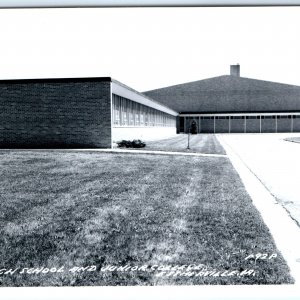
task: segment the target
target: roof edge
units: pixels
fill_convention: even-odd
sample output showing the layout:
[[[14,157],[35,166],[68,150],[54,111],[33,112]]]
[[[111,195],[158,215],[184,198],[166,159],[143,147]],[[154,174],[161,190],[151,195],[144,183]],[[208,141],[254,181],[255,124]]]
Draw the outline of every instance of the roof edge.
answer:
[[[113,81],[111,77],[60,77],[56,78],[34,78],[14,79],[0,79],[0,84],[3,83],[28,83],[47,82],[67,82],[71,81],[82,82],[86,81],[101,82],[105,82],[105,81],[109,82]]]
[[[178,115],[179,112],[160,102],[148,96],[143,93],[139,92],[128,86],[112,78],[112,80],[111,81],[119,85],[120,85],[129,90],[155,103],[172,111]]]
[[[296,85],[285,83],[273,81],[266,80],[260,79],[251,78],[247,77],[230,75],[219,75],[221,76],[217,76],[203,79],[187,82],[164,87],[151,90],[144,91],[143,93],[145,93],[157,91],[165,89],[170,88],[176,87],[188,84],[191,84],[204,81],[206,80],[210,80],[219,78],[224,77],[229,77],[234,78],[238,80],[243,80],[243,79],[255,81],[268,83],[282,85],[288,87],[300,88],[300,85]]]
[[[209,80],[222,77],[231,77],[231,75],[219,75],[221,76],[216,76],[202,79],[198,80],[195,80],[187,82],[177,84],[173,85],[171,85],[155,89],[151,90],[144,91],[143,93],[151,92],[164,89],[169,88],[175,87],[188,84],[199,82],[207,80]]]
[[[238,114],[271,114],[286,113],[284,114],[293,113],[300,113],[300,110],[268,110],[264,111],[260,110],[258,111],[210,111],[192,112],[184,112],[184,111],[179,113],[179,116],[184,115],[197,115],[216,114],[220,115],[225,114],[229,114],[233,115]]]

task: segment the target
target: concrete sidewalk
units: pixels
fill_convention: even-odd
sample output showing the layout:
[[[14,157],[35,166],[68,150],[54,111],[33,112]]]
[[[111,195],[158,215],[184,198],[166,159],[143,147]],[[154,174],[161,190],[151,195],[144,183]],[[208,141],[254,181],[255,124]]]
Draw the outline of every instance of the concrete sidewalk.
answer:
[[[121,149],[107,148],[103,149],[97,148],[86,148],[84,149],[1,149],[0,151],[25,151],[23,152],[30,151],[63,151],[84,152],[92,152],[111,153],[132,154],[142,154],[157,155],[186,156],[210,157],[212,157],[221,158],[219,157],[227,158],[227,154],[210,154],[206,153],[190,152],[184,152],[166,151],[144,150],[139,150]]]
[[[268,186],[276,185],[278,183],[285,188],[282,193],[291,186],[291,182],[284,183],[292,177],[285,177],[285,171],[295,175],[298,180],[292,181],[293,193],[284,196],[288,197],[291,195],[299,199],[299,192],[297,193],[299,177],[297,175],[300,170],[294,167],[299,160],[300,150],[300,144],[297,145],[299,150],[292,149],[283,143],[289,143],[281,140],[288,135],[266,135],[262,134],[258,135],[236,135],[217,135],[220,142],[225,149],[230,159],[241,178],[247,191],[251,197],[255,205],[260,212],[274,239],[279,250],[285,258],[291,270],[291,274],[294,278],[297,285],[300,284],[300,228],[295,220],[292,219],[290,214],[284,206],[279,205],[279,201],[272,194]],[[293,172],[294,168],[298,170]]]
[[[283,138],[300,136],[300,133],[283,133],[279,134],[249,134],[243,135],[239,134],[225,135],[219,135],[228,144],[247,166],[259,179],[284,208],[288,211],[292,218],[300,225],[300,144],[286,141]]]

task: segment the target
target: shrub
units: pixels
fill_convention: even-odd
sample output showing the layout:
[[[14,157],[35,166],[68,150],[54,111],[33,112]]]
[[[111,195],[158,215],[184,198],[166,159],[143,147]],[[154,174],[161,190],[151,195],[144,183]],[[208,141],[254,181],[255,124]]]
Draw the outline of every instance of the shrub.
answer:
[[[146,146],[146,144],[140,140],[131,140],[133,141],[127,140],[123,140],[118,142],[117,143],[118,147],[133,148],[142,148]]]

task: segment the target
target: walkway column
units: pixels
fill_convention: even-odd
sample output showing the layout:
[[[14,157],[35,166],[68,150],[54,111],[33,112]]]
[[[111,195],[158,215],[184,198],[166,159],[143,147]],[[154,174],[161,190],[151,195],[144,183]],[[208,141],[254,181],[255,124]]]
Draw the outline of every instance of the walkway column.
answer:
[[[261,115],[259,116],[260,118],[260,134],[261,132]]]
[[[214,134],[215,132],[215,116],[213,117],[214,119]]]

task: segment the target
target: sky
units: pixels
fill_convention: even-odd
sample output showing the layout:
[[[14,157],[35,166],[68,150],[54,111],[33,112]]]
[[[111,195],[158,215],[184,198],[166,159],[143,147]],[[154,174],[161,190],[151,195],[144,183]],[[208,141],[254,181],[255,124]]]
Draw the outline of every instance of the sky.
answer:
[[[229,65],[239,63],[241,66],[241,76],[246,77],[300,85],[300,7],[249,7],[203,8],[82,8],[28,9],[8,9],[0,10],[0,79],[70,77],[93,77],[110,76],[139,91],[144,91],[176,84],[229,74]]]

